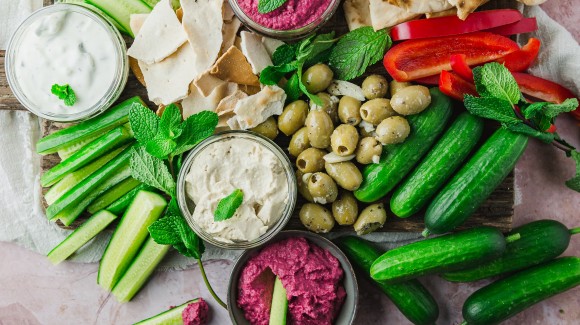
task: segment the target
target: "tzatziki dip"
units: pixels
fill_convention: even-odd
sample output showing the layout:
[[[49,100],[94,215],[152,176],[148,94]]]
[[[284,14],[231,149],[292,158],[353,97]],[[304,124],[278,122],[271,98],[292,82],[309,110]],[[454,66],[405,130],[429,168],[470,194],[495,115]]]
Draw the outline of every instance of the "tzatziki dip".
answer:
[[[255,240],[267,232],[269,228],[276,224],[283,215],[289,199],[289,186],[286,171],[280,159],[269,149],[260,143],[244,138],[231,137],[210,144],[197,155],[192,163],[185,180],[185,191],[188,198],[193,201],[195,207],[192,217],[194,222],[202,229],[216,240],[225,243],[246,242]],[[236,188],[243,191],[243,202],[231,218],[223,221],[214,221],[214,213],[220,200],[232,193]]]

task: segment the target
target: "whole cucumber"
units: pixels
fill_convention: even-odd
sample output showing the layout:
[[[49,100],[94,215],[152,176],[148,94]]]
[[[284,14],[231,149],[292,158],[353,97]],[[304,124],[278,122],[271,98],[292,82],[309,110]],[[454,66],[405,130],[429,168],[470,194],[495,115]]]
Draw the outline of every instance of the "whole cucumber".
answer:
[[[473,214],[503,180],[513,168],[527,146],[528,136],[514,133],[502,127],[494,133],[458,172],[432,201],[428,207],[425,216],[425,236],[430,233],[441,234],[448,232],[463,224],[467,218]]]
[[[552,260],[557,257],[565,251],[569,244],[571,235],[580,231],[580,227],[570,230],[560,222],[553,220],[538,220],[513,229],[508,235],[520,234],[520,239],[507,243],[505,252],[498,258],[482,264],[470,266],[469,268],[442,274],[443,278],[449,281],[456,282],[468,282],[475,281],[511,272],[517,271]]]
[[[430,293],[419,281],[415,279],[395,284],[388,284],[370,279],[370,268],[373,262],[381,255],[380,251],[367,241],[359,237],[349,236],[341,237],[336,240],[337,244],[345,254],[351,262],[356,267],[391,299],[394,304],[413,324],[422,325],[434,324],[438,317],[439,311],[437,303]]]
[[[458,116],[436,144],[421,162],[394,192],[390,202],[391,211],[399,217],[406,218],[416,213],[425,206],[466,158],[479,141],[483,132],[484,126],[483,120],[465,111]]]
[[[468,297],[463,306],[463,317],[468,325],[486,325],[499,323],[517,314],[527,308],[543,300],[580,285],[580,257],[562,257],[547,263],[520,272],[492,283],[478,290]]]
[[[383,197],[395,187],[427,152],[445,128],[445,126],[451,115],[452,101],[436,88],[430,88],[431,104],[421,113],[407,117],[412,132],[403,143],[384,146],[379,163],[367,165],[363,170],[363,181],[361,185],[354,193],[355,197],[361,202],[373,202]]]
[[[463,268],[470,265],[479,264],[500,256],[505,250],[506,240],[500,231],[491,227],[483,226],[459,232],[416,242],[396,248],[385,253],[372,263],[370,272],[373,279],[390,283],[398,282],[429,274],[434,274]]]

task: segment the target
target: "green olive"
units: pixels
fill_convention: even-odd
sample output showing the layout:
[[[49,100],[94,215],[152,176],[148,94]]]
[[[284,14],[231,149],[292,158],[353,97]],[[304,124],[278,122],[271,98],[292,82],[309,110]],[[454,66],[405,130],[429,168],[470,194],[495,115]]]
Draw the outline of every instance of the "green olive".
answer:
[[[308,189],[313,198],[315,202],[323,204],[330,203],[336,200],[338,193],[338,189],[336,184],[332,178],[328,174],[320,172],[315,172],[308,180]]]
[[[330,146],[330,138],[333,131],[334,127],[332,120],[326,112],[317,110],[311,110],[307,116],[305,123],[308,131],[308,136],[310,144],[312,147],[324,149]]]
[[[349,191],[353,191],[359,188],[363,180],[362,174],[357,166],[353,162],[347,161],[346,162],[332,163],[325,163],[325,169],[328,174],[338,185],[344,189]]]
[[[272,140],[274,140],[278,134],[278,129],[276,121],[274,117],[270,116],[267,120],[253,128],[249,130],[259,134],[260,134]]]
[[[387,216],[386,211],[382,203],[370,205],[363,210],[354,224],[354,229],[358,235],[364,235],[373,232],[378,229],[383,227],[384,223],[386,222]]]
[[[293,134],[302,127],[303,127],[308,113],[308,105],[305,101],[301,100],[297,100],[287,105],[284,109],[282,113],[278,118],[278,127],[285,135],[289,136]]]
[[[299,170],[304,173],[312,173],[322,171],[324,167],[325,162],[323,158],[326,152],[320,149],[314,148],[308,148],[299,154],[296,160],[296,165]]]
[[[374,125],[378,125],[382,120],[388,117],[396,115],[396,113],[391,106],[390,100],[385,98],[378,98],[367,101],[363,104],[360,109],[360,113],[363,120]]]
[[[332,203],[332,214],[336,222],[340,225],[352,225],[356,221],[358,214],[358,203],[352,192],[344,191],[340,194],[339,198]]]
[[[314,202],[313,198],[308,189],[308,180],[303,180],[304,174],[299,170],[297,170],[295,174],[296,174],[297,185],[297,189],[300,195],[306,200],[310,202]]]
[[[333,72],[327,65],[323,64],[316,64],[305,71],[302,76],[302,81],[309,93],[317,93],[322,91],[326,89],[330,84],[334,76]]]
[[[411,83],[407,82],[399,82],[395,80],[394,80],[390,82],[390,93],[391,97],[394,96],[395,93],[404,88],[411,86]]]
[[[308,131],[306,127],[302,127],[302,128],[295,132],[292,137],[289,144],[288,150],[291,156],[296,157],[303,151],[310,147],[310,142],[308,136]]]
[[[321,92],[316,94],[321,101],[322,102],[322,106],[317,105],[314,101],[310,101],[310,110],[320,110],[324,111],[329,114],[334,124],[339,124],[338,109],[338,103],[339,101],[337,97],[324,92]]]
[[[370,164],[374,162],[379,158],[381,154],[383,149],[381,145],[378,140],[373,137],[365,137],[359,142],[356,153],[356,160],[361,164]]]
[[[333,152],[340,156],[346,156],[350,155],[354,153],[358,144],[359,136],[357,129],[353,126],[348,124],[341,124],[334,130],[331,136],[331,145]]]
[[[385,77],[378,75],[370,75],[363,81],[362,86],[363,93],[366,98],[370,100],[372,99],[385,97],[387,95],[388,89],[389,84]]]
[[[331,231],[334,226],[335,221],[331,213],[328,209],[321,205],[313,203],[307,203],[302,206],[299,213],[299,217],[303,225],[309,230],[318,233],[327,233]]]
[[[343,96],[340,100],[338,106],[338,115],[340,122],[356,126],[360,123],[362,119],[360,115],[360,108],[362,104],[361,101],[349,96]]]
[[[384,119],[377,127],[376,130],[376,139],[384,145],[389,144],[394,144],[403,142],[408,136],[410,132],[410,126],[408,122],[404,117],[398,116],[395,116]]]
[[[398,114],[405,115],[411,115],[420,113],[424,110],[430,105],[431,101],[431,96],[427,87],[419,85],[415,85],[404,88],[400,90],[392,97],[391,102],[392,107]]]

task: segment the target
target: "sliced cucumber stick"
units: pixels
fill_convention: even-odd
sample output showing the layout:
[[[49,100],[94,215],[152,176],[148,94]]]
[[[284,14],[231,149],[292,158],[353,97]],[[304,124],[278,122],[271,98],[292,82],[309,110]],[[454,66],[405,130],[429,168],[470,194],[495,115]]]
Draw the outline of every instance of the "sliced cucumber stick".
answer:
[[[185,308],[190,304],[198,302],[199,299],[193,299],[159,314],[136,323],[133,325],[183,325],[183,321],[182,314]]]
[[[89,219],[73,232],[63,241],[61,243],[48,253],[47,258],[55,265],[65,260],[89,241],[102,231],[113,221],[118,217],[107,211],[103,210],[93,216]]]
[[[281,281],[279,277],[276,277],[272,297],[272,301],[270,314],[269,325],[286,325],[287,312],[288,306],[288,302],[286,289],[283,286]]]
[[[98,8],[85,2],[85,0],[60,0],[57,2],[75,4],[84,7],[93,11],[99,14],[110,21],[120,32],[127,34],[130,34],[124,28],[113,19],[111,18]]]
[[[121,220],[107,247],[100,263],[97,282],[102,287],[107,290],[112,290],[127,269],[148,235],[148,227],[161,216],[167,204],[166,200],[158,194],[146,191],[140,191],[135,198]]]
[[[66,147],[59,149],[57,153],[62,162],[63,161],[67,159],[84,147],[95,140],[104,135],[107,132],[102,132],[104,133],[96,133],[90,137]]]
[[[131,203],[139,191],[143,190],[148,191],[154,191],[155,189],[148,185],[144,184],[140,184],[132,190],[127,193],[109,205],[105,209],[115,214],[120,215],[124,212]]]
[[[130,15],[135,14],[150,13],[152,9],[146,4],[140,0],[86,0],[87,3],[96,7],[105,13],[123,27],[127,31],[129,32],[129,35],[134,37],[130,27]]]
[[[104,209],[124,195],[132,190],[138,186],[141,182],[131,177],[129,177],[116,185],[100,196],[96,199],[88,206],[87,211],[92,214]]]
[[[123,303],[131,300],[136,293],[140,290],[157,266],[169,251],[171,245],[162,245],[158,244],[150,237],[149,237],[127,270],[113,289],[112,292],[119,302]]]

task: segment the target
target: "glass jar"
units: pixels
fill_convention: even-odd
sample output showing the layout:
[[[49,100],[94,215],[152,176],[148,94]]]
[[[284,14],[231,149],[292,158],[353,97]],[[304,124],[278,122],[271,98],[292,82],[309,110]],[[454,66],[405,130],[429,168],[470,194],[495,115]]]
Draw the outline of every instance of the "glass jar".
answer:
[[[91,118],[101,113],[111,106],[119,97],[126,85],[129,69],[126,44],[123,38],[117,29],[110,21],[99,14],[88,9],[74,4],[56,4],[39,9],[23,21],[12,36],[8,44],[5,57],[6,73],[8,82],[12,91],[21,104],[31,112],[40,117],[57,122],[75,122]],[[26,73],[22,72],[27,61],[22,57],[28,53],[21,47],[31,42],[27,38],[45,36],[41,34],[46,32],[47,42],[54,44],[56,37],[51,34],[51,25],[42,25],[62,17],[67,17],[55,23],[60,33],[72,13],[78,22],[87,18],[98,26],[99,36],[104,36],[97,39],[96,35],[81,35],[83,41],[78,46],[78,56],[70,58],[72,62],[83,60],[89,67],[91,63],[97,68],[101,68],[95,64],[95,59],[87,51],[87,47],[100,48],[111,47],[114,52],[110,61],[111,71],[110,82],[100,80],[104,83],[102,94],[91,94],[92,98],[81,110],[70,105],[70,110],[47,109],[46,100],[42,100],[40,96],[56,96],[49,93],[50,87],[42,92],[31,91],[33,83],[23,86],[27,78],[39,78],[32,73]],[[47,53],[48,58],[54,65],[49,64],[50,68],[55,69],[60,72],[68,68],[58,65],[57,59],[65,60],[70,59],[58,57],[58,53]],[[66,33],[60,41],[63,45],[63,51],[68,51]],[[48,67],[45,71],[35,71],[40,74],[44,72],[50,77]],[[17,64],[22,65],[21,69],[17,68]],[[96,42],[105,40],[105,44]],[[39,26],[47,29],[41,30]],[[74,62],[70,65],[74,68]],[[79,94],[75,92],[78,99]],[[95,71],[91,70],[94,76]]]
[[[287,156],[281,148],[269,139],[252,132],[235,130],[236,131],[226,131],[212,136],[203,141],[194,148],[187,156],[184,160],[177,178],[177,196],[178,204],[183,215],[192,229],[205,241],[215,246],[227,249],[246,249],[256,247],[265,243],[273,237],[285,227],[292,215],[296,204],[297,192],[297,184],[295,175],[292,164]],[[282,214],[273,225],[270,226],[266,232],[254,240],[250,241],[240,241],[229,243],[217,239],[211,234],[206,231],[194,220],[193,215],[195,208],[195,204],[188,196],[186,192],[186,179],[195,160],[200,157],[216,142],[225,141],[232,139],[243,139],[253,141],[273,154],[279,161],[283,168],[287,183],[288,189],[288,196]]]
[[[252,19],[240,6],[237,0],[229,0],[229,3],[235,14],[248,29],[268,37],[284,40],[295,40],[303,38],[319,29],[321,27],[332,17],[338,8],[341,2],[340,0],[330,0],[327,8],[317,17],[311,22],[303,26],[293,29],[286,30],[278,29],[273,29],[260,24]]]

